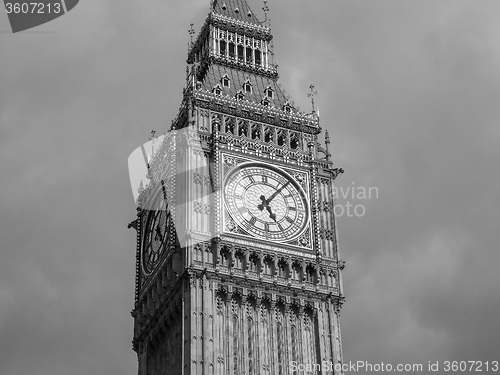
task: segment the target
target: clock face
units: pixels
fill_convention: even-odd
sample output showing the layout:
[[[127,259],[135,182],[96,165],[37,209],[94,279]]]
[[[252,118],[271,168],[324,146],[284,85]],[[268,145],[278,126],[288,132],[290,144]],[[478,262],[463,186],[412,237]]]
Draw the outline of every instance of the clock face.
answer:
[[[143,250],[142,255],[142,261],[144,272],[148,274],[152,272],[158,263],[166,247],[167,227],[167,217],[168,213],[166,207],[165,202],[162,198],[158,208],[159,209],[150,212],[147,220]]]
[[[229,174],[225,183],[225,202],[226,208],[236,224],[249,234],[257,238],[276,241],[287,241],[298,237],[304,230],[308,222],[309,209],[305,193],[296,181],[286,173],[277,168],[258,163],[246,163],[241,165]]]

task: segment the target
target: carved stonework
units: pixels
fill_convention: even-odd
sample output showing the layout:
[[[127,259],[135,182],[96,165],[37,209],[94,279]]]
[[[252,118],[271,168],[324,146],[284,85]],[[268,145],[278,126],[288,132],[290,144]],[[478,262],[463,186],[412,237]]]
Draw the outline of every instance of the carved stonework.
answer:
[[[338,262],[338,266],[340,270],[343,270],[345,268],[346,262],[345,260],[339,260]]]
[[[324,238],[329,241],[334,241],[335,239],[335,231],[330,229],[325,229],[324,232]]]
[[[137,218],[130,225],[137,232],[133,347],[139,354],[139,375],[197,373],[264,375],[287,373],[286,362],[315,363],[320,359],[341,360],[341,345],[333,341],[340,338],[337,315],[344,300],[340,278],[344,263],[338,260],[332,196],[333,180],[341,170],[335,168],[319,143],[320,121],[316,113],[303,113],[285,94],[278,82],[277,67],[272,61],[270,28],[247,9],[247,0],[211,1],[210,13],[198,36],[190,45],[186,82],[179,111],[162,143],[149,161],[149,178],[141,188]],[[170,215],[166,220],[166,230],[157,237],[156,246],[164,246],[165,251],[154,267],[146,268],[142,265],[144,248],[151,245],[144,239],[155,235],[156,226],[149,223],[151,201],[159,193],[168,204]],[[239,169],[247,171],[246,182],[233,179]]]

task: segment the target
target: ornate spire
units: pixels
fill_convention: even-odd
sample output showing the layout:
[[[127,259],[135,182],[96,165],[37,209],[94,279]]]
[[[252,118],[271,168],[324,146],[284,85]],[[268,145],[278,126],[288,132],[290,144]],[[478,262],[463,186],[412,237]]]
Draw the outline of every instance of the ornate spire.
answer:
[[[325,143],[326,155],[326,159],[328,162],[331,155],[329,152],[329,148],[330,140],[328,131],[326,129],[325,134]]]
[[[154,155],[154,148],[155,138],[156,130],[153,129],[151,132],[151,138],[150,136],[151,146],[151,154],[149,158],[148,167],[149,169],[149,161],[150,163]]]
[[[268,13],[270,9],[269,8],[267,4],[268,4],[268,1],[266,0],[264,0],[264,7],[262,9],[264,12],[265,18],[264,22],[266,26],[268,23]]]
[[[312,98],[311,99],[312,107],[312,113],[314,113],[316,112],[315,103],[315,96],[317,95],[317,91],[314,91],[315,86],[311,84],[309,88],[310,88],[310,93],[308,93],[308,97]]]
[[[194,37],[195,32],[193,27],[194,25],[192,22],[190,25],[190,29],[188,31],[189,35],[190,33],[190,38],[191,42],[190,46],[192,46],[194,43],[193,39]]]

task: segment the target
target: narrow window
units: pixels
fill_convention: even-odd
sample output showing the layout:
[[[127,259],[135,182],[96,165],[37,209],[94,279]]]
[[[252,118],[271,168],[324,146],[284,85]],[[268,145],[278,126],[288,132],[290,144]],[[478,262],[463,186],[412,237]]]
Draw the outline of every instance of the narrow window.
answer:
[[[308,267],[306,271],[306,281],[312,283],[314,283],[316,278],[315,275],[316,273],[314,269],[310,267]]]
[[[299,146],[299,141],[297,133],[293,133],[290,138],[290,148],[293,149],[297,149]]]
[[[268,127],[265,130],[265,142],[269,142],[274,141],[274,134],[273,129],[272,129]]]
[[[286,142],[286,137],[285,132],[281,130],[281,131],[278,132],[278,142],[277,142],[279,146],[283,146]]]
[[[238,126],[238,135],[241,136],[245,136],[245,138],[248,134],[248,122],[246,121],[239,121]]]
[[[261,134],[260,125],[256,124],[254,124],[252,128],[252,139],[260,139]]]
[[[252,49],[249,47],[247,47],[246,50],[246,62],[248,63],[252,63]]]
[[[295,264],[292,266],[293,274],[293,279],[296,281],[300,281],[300,277],[301,271],[299,265]]]
[[[287,278],[287,266],[285,262],[281,261],[279,263],[279,276],[283,278]]]
[[[221,265],[227,267],[229,266],[229,254],[225,251],[221,253]]]
[[[237,48],[238,52],[238,60],[243,62],[244,60],[244,47],[240,45],[239,44]]]
[[[249,259],[249,270],[252,272],[258,272],[258,259],[255,255],[251,255]]]
[[[267,275],[272,275],[273,269],[272,271],[273,265],[273,263],[271,259],[267,258],[266,259],[264,262],[264,273]]]
[[[238,269],[242,269],[243,265],[243,255],[241,253],[237,253],[235,257],[234,268]]]
[[[230,44],[229,42],[229,55],[231,58],[235,58],[235,44],[231,42]]]
[[[261,59],[262,61],[261,52],[262,51],[256,50],[255,50],[255,63],[257,66],[261,66],[262,64]]]
[[[235,132],[235,119],[231,117],[226,119],[225,128],[225,132],[228,133],[234,134]]]
[[[221,40],[219,44],[220,50],[219,49],[219,54],[223,56],[226,56],[226,42],[222,40]]]

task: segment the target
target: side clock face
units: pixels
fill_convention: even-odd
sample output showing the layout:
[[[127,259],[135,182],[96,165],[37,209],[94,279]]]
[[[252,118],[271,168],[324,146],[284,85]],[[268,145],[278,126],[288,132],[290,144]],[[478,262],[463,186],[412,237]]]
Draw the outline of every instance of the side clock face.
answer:
[[[240,166],[230,173],[225,182],[225,202],[226,208],[236,224],[249,234],[257,238],[276,241],[288,241],[296,238],[304,231],[309,219],[309,206],[304,192],[297,182],[285,172],[279,169],[258,163],[247,163]]]
[[[168,214],[164,200],[162,198],[157,210],[151,211],[147,219],[142,257],[142,261],[144,272],[148,274],[152,272],[158,263],[166,247],[167,227],[167,214]]]

